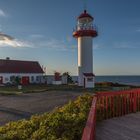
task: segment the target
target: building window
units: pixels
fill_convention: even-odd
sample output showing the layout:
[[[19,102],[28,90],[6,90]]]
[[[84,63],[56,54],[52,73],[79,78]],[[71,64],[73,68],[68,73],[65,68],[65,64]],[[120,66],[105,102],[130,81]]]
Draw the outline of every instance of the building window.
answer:
[[[10,81],[13,82],[15,81],[15,76],[10,76]]]
[[[34,79],[34,76],[31,76],[31,80],[33,83]]]
[[[9,78],[7,76],[5,79],[5,82],[9,81]]]
[[[87,78],[88,83],[89,82],[93,82],[93,78]]]
[[[36,81],[39,82],[40,81],[40,77],[38,76],[36,76]]]

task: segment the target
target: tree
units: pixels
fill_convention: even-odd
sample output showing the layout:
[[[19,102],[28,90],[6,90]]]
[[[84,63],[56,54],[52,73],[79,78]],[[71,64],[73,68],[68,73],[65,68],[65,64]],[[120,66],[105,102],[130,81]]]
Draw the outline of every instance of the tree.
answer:
[[[21,78],[17,76],[16,75],[15,82],[17,85],[21,84]]]
[[[70,76],[69,72],[64,72],[63,75],[66,76],[67,76],[67,80],[68,84],[73,83],[72,77]]]
[[[10,77],[10,81],[13,85],[17,85],[21,84],[21,78],[18,76],[12,76]]]

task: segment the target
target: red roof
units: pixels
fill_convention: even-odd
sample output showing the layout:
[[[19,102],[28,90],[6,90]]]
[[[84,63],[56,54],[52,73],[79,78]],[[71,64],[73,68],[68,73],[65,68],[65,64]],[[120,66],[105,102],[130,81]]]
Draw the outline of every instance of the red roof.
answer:
[[[84,76],[89,77],[94,77],[96,76],[92,73],[84,73],[83,72]]]
[[[89,15],[85,9],[84,12],[77,18],[79,19],[83,18],[87,18],[87,17],[92,19],[93,21],[93,18],[90,14]]]
[[[40,65],[37,61],[28,61],[12,60],[0,59],[0,73],[44,73]]]

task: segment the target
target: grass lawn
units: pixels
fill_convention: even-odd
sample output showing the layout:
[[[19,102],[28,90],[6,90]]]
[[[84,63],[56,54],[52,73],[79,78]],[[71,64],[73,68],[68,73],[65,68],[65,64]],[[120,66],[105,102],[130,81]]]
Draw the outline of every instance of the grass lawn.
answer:
[[[22,86],[22,89],[20,90],[19,91],[18,86],[4,86],[0,87],[0,94],[3,95],[17,95],[15,94],[20,95],[22,93],[29,93],[42,92],[54,90],[70,91],[85,92],[92,93],[96,90],[92,89],[85,89],[81,87],[79,87],[75,85],[30,85],[26,86]]]
[[[95,93],[101,91],[105,91],[120,90],[124,90],[132,88],[135,88],[135,86],[122,85],[117,83],[103,82],[104,83],[99,83],[95,84],[95,88],[93,89],[86,89],[82,87],[78,87],[77,85],[34,85],[22,86],[22,89],[20,90],[19,91],[18,86],[1,86],[0,89],[0,94],[3,95],[20,95],[22,93],[29,93],[42,92],[54,90],[71,91],[83,92],[90,93]]]

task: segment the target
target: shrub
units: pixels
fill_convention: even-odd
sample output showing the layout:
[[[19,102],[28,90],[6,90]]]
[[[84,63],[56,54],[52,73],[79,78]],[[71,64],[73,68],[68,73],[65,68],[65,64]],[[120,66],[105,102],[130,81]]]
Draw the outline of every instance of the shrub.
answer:
[[[20,120],[16,122],[11,122],[7,124],[4,126],[0,127],[0,140],[80,140],[82,135],[82,132],[86,122],[92,100],[92,96],[87,94],[86,95],[80,96],[79,96],[77,100],[70,102],[64,106],[53,111],[49,113],[46,113],[42,115],[36,115],[32,116],[29,120]]]

